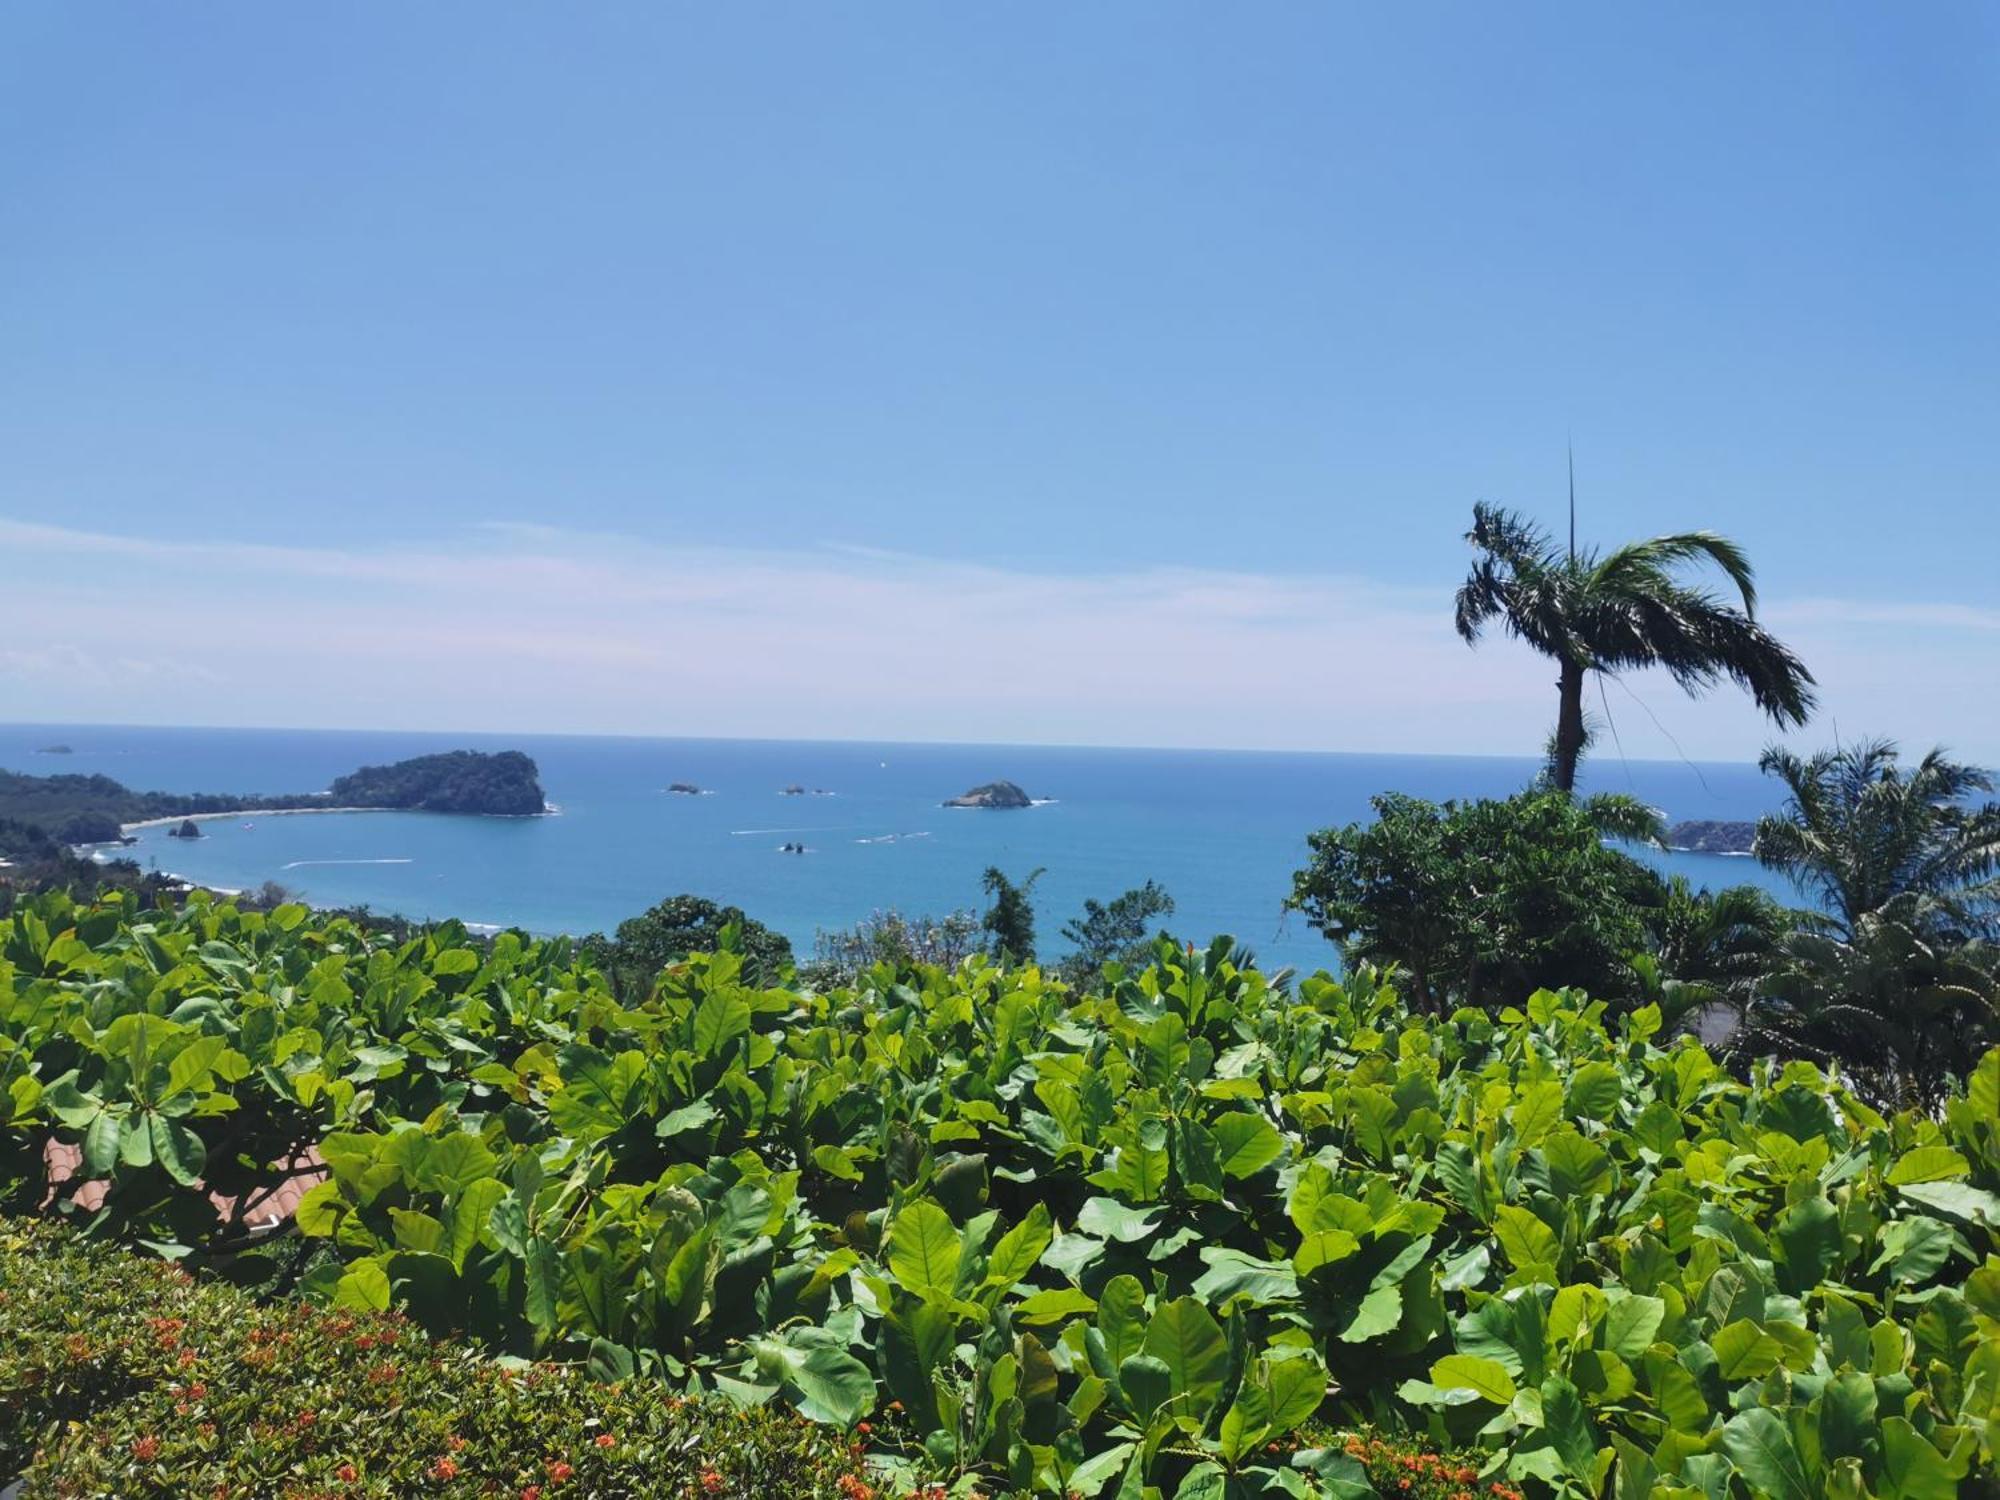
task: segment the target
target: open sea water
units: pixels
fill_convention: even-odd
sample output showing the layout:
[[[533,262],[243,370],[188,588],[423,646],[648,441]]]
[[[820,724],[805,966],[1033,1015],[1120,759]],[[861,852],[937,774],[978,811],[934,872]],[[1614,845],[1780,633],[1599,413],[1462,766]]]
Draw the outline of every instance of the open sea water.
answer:
[[[1153,878],[1176,899],[1169,930],[1200,943],[1222,932],[1246,942],[1268,966],[1334,967],[1334,949],[1282,905],[1312,830],[1370,817],[1369,797],[1390,790],[1435,799],[1509,795],[1533,779],[1538,760],[1500,757],[43,725],[0,726],[0,767],[38,774],[103,773],[138,790],[244,793],[316,791],[355,768],[453,748],[523,750],[537,761],[554,816],[513,819],[398,813],[256,816],[205,821],[199,842],[144,828],[126,856],[206,885],[239,890],[275,879],[308,901],[544,933],[605,931],[671,893],[691,892],[740,907],[810,953],[815,935],[892,908],[911,915],[983,906],[980,873],[995,865],[1017,879],[1044,869],[1034,894],[1044,955],[1063,952],[1059,931],[1090,896],[1103,901]],[[1778,790],[1751,765],[1647,762],[1598,757],[1587,789],[1632,792],[1676,819],[1750,819],[1777,806]],[[1796,902],[1789,885],[1748,858],[1640,852],[1698,885],[1758,884]],[[1042,804],[1020,811],[946,810],[941,801],[999,777],[1015,781]],[[705,795],[669,794],[670,782],[695,783]],[[824,792],[786,797],[792,783]]]

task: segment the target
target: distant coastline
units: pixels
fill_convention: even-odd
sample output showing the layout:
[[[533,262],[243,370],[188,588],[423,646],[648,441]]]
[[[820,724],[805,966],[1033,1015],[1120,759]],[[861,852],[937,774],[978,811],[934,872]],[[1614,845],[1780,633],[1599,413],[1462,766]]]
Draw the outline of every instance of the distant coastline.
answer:
[[[422,811],[475,816],[543,816],[551,810],[534,761],[520,751],[485,752],[458,750],[369,766],[336,778],[326,791],[261,794],[188,794],[135,791],[105,775],[38,775],[0,770],[0,820],[77,847],[122,841],[136,828],[246,815],[268,816],[343,811]]]
[[[271,879],[314,907],[369,909],[414,920],[453,915],[545,934],[605,931],[663,896],[687,890],[741,907],[808,953],[818,931],[891,907],[922,915],[977,903],[982,871],[995,863],[1017,878],[1047,864],[1037,896],[1051,915],[1152,877],[1174,894],[1185,930],[1236,934],[1266,962],[1310,970],[1333,960],[1326,940],[1282,908],[1311,829],[1370,817],[1369,797],[1387,785],[1430,800],[1505,795],[1537,774],[1537,759],[1083,749],[528,735],[510,743],[537,761],[554,815],[340,820],[181,805],[119,807],[100,839],[148,818],[228,811],[237,819],[197,822],[206,838],[183,845],[165,825],[131,829],[136,845],[101,850],[207,888],[257,891]],[[0,731],[1,763],[25,772],[109,767],[127,786],[269,790],[268,804],[324,814],[372,799],[325,795],[342,772],[468,745],[458,734],[236,730],[93,730],[36,724]],[[1752,819],[1771,810],[1773,797],[1754,765],[1703,767],[1633,761],[1634,794],[1677,819]],[[1790,883],[1752,860],[1641,850],[1638,857],[1701,886],[1750,881],[1790,901]],[[1002,775],[1057,806],[945,817],[939,801]],[[414,855],[415,865],[281,868],[292,859]],[[791,784],[838,789],[838,798],[781,798]],[[716,791],[709,798],[662,795],[670,779]],[[932,837],[863,845],[854,839],[921,830]],[[77,748],[69,762],[34,755],[57,741]],[[816,850],[809,859],[772,852],[786,838]],[[468,741],[483,750],[511,747],[495,734]]]
[[[356,806],[283,806],[270,808],[252,807],[229,811],[219,811],[155,817],[121,823],[121,833],[128,835],[137,830],[160,826],[176,826],[183,822],[215,821],[250,816],[264,817],[356,813],[385,813],[405,810],[396,808]],[[540,816],[546,814],[514,814],[497,816]]]

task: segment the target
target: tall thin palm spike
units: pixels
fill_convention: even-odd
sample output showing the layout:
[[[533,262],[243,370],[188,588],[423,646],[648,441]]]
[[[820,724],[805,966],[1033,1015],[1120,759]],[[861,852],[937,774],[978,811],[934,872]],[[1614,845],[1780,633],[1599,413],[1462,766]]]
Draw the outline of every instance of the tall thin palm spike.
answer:
[[[1576,556],[1576,513],[1573,441],[1568,442],[1569,529],[1569,543],[1568,550],[1569,560],[1573,563]]]

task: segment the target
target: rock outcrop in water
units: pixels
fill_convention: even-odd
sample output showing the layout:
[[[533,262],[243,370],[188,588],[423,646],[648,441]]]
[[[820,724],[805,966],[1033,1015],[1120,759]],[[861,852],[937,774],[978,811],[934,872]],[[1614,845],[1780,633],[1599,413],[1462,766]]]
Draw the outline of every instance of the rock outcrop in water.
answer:
[[[1714,854],[1748,854],[1752,852],[1756,829],[1755,822],[1692,820],[1676,823],[1667,831],[1666,840],[1669,847],[1676,850]]]
[[[521,751],[490,753],[463,750],[418,757],[386,766],[366,767],[332,782],[327,805],[341,807],[375,807],[450,813],[521,816],[542,814],[547,805],[535,762]]]
[[[1004,780],[998,780],[974,788],[958,797],[945,801],[942,806],[952,808],[1018,809],[1030,807],[1033,801],[1017,784]]]

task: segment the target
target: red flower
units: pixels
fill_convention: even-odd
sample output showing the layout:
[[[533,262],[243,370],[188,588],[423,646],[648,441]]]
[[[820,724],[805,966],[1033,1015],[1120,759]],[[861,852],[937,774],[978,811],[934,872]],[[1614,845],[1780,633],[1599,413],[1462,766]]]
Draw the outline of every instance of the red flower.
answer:
[[[607,1432],[598,1434],[593,1440],[596,1446],[601,1449],[608,1449],[615,1445],[616,1439],[613,1434]]]
[[[145,1435],[134,1441],[132,1445],[132,1452],[135,1459],[142,1463],[150,1463],[158,1456],[159,1444],[157,1438],[151,1435]]]
[[[441,1457],[433,1463],[431,1470],[431,1477],[441,1481],[447,1481],[455,1477],[458,1471],[455,1463],[450,1457]]]
[[[336,1477],[346,1484],[354,1484],[358,1479],[358,1471],[352,1463],[344,1463],[336,1470]]]
[[[520,1494],[520,1500],[540,1500],[541,1494],[541,1486],[533,1484],[524,1487]]]
[[[556,1460],[547,1465],[547,1471],[551,1480],[558,1483],[565,1481],[572,1475],[573,1469],[568,1463],[562,1460]]]
[[[854,1474],[844,1474],[838,1480],[837,1485],[846,1500],[873,1500],[874,1493],[871,1487]]]
[[[700,1482],[705,1492],[712,1494],[721,1493],[725,1483],[722,1476],[712,1468],[704,1468],[700,1475]]]

